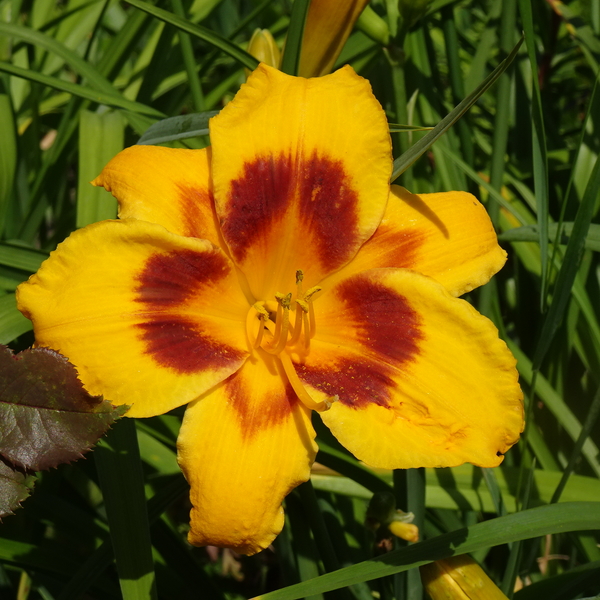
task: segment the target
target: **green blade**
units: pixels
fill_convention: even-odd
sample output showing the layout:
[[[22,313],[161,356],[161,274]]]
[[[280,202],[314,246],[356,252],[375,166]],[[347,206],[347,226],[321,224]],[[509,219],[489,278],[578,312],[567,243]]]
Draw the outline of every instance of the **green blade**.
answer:
[[[508,57],[498,65],[490,75],[468,96],[445,117],[427,134],[416,143],[408,150],[394,161],[393,172],[391,178],[392,182],[398,177],[429,149],[434,142],[439,138],[466,113],[482,94],[495,83],[513,61],[522,43],[523,39],[521,39],[514,48]]]
[[[292,75],[298,75],[304,30],[307,15],[310,4],[310,0],[296,0],[293,5],[284,52],[282,57],[281,66],[281,70],[285,73]]]
[[[409,570],[446,557],[472,552],[479,549],[550,534],[600,528],[600,502],[575,502],[539,507],[488,521],[442,535],[358,564],[273,592],[260,596],[260,600],[293,600]]]
[[[169,12],[142,1],[143,0],[125,0],[131,5],[161,20],[174,26],[183,31],[193,35],[211,44],[230,56],[249,69],[254,70],[258,65],[258,61],[251,55],[223,37],[204,27],[186,21]]]
[[[153,600],[157,598],[148,516],[144,491],[144,480],[136,435],[135,423],[132,419],[124,418],[118,422],[108,435],[99,443],[94,452],[94,456],[103,494],[123,600]]]

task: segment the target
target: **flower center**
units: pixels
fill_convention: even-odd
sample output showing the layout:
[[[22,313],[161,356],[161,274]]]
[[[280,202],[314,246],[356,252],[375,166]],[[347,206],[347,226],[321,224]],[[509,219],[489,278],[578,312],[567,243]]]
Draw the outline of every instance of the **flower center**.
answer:
[[[296,273],[296,292],[294,300],[291,292],[287,294],[276,293],[274,300],[257,302],[250,309],[247,319],[247,334],[253,349],[261,349],[278,357],[292,387],[302,402],[310,409],[321,411],[330,407],[331,401],[317,402],[308,393],[299,379],[288,353],[284,349],[293,349],[295,353],[306,356],[310,350],[310,342],[316,332],[316,322],[313,304],[313,296],[322,289],[316,286],[303,291],[303,271],[299,269]]]

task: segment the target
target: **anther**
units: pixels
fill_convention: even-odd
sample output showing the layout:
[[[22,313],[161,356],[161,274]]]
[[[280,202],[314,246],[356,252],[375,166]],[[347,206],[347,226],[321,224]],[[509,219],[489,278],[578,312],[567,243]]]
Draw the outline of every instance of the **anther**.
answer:
[[[303,285],[302,287],[303,277],[304,279],[303,271],[299,269],[299,270],[296,271],[296,282],[297,288],[296,293],[296,297],[300,299],[303,297],[302,291]]]

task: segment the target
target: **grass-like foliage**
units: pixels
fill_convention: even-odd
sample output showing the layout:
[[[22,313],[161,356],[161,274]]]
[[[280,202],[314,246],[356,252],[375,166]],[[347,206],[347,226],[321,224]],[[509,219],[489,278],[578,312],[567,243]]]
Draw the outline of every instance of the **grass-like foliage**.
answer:
[[[27,418],[28,429],[0,427],[0,445],[5,448],[10,433],[14,464],[0,459],[0,481],[11,492],[6,515],[28,495],[31,470],[70,462],[39,474],[33,495],[0,524],[0,599],[242,599],[264,594],[273,599],[420,600],[425,597],[416,566],[469,551],[507,596],[516,600],[592,598],[600,593],[600,323],[600,85],[600,4],[595,0],[461,0],[407,1],[389,0],[373,0],[355,26],[335,65],[349,64],[371,84],[393,127],[396,182],[417,193],[469,190],[483,201],[510,259],[497,276],[466,298],[494,323],[517,359],[527,416],[526,432],[496,470],[471,466],[374,473],[342,448],[315,416],[319,452],[311,480],[286,497],[286,525],[272,547],[251,558],[213,547],[193,548],[186,541],[189,508],[186,483],[177,465],[175,445],[183,410],[144,420],[121,419],[86,459],[69,463],[94,442],[85,437],[83,447],[66,446],[64,461],[39,449],[32,463],[21,462],[22,442],[34,434],[35,419]],[[93,222],[116,217],[116,200],[89,183],[119,150],[137,143],[201,149],[209,144],[208,120],[232,98],[257,60],[245,50],[255,28],[269,29],[283,51],[282,70],[297,73],[308,1],[299,0],[0,0],[0,342],[18,353],[34,344],[31,323],[16,309],[15,290],[72,231]],[[373,493],[394,492],[398,508],[414,513],[423,541],[415,544],[376,538],[364,518]],[[524,38],[509,68],[494,75],[494,83],[442,137],[433,128],[481,85]],[[52,415],[29,394],[25,408],[46,422]],[[16,411],[0,390],[3,421]],[[16,367],[6,348],[8,367]]]

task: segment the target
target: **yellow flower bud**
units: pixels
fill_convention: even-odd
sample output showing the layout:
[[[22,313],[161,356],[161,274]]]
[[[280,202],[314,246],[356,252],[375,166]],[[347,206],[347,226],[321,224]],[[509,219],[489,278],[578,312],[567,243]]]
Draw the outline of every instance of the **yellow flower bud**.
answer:
[[[394,495],[389,492],[378,492],[372,497],[367,510],[366,519],[367,526],[376,532],[379,540],[389,538],[389,545],[391,541],[390,533],[400,538],[410,542],[417,542],[419,538],[419,530],[417,526],[412,523],[414,516],[412,513],[407,513],[396,509],[396,503]]]
[[[432,600],[508,600],[507,598],[477,563],[469,555],[461,555],[438,561],[420,567],[421,577],[424,587]]]
[[[258,60],[272,67],[279,68],[281,53],[272,35],[269,30],[256,28],[249,42],[247,51]],[[247,77],[251,71],[246,69]]]
[[[411,523],[401,521],[397,520],[393,520],[388,526],[389,531],[398,537],[402,539],[413,543],[419,541],[419,530],[417,526]]]

